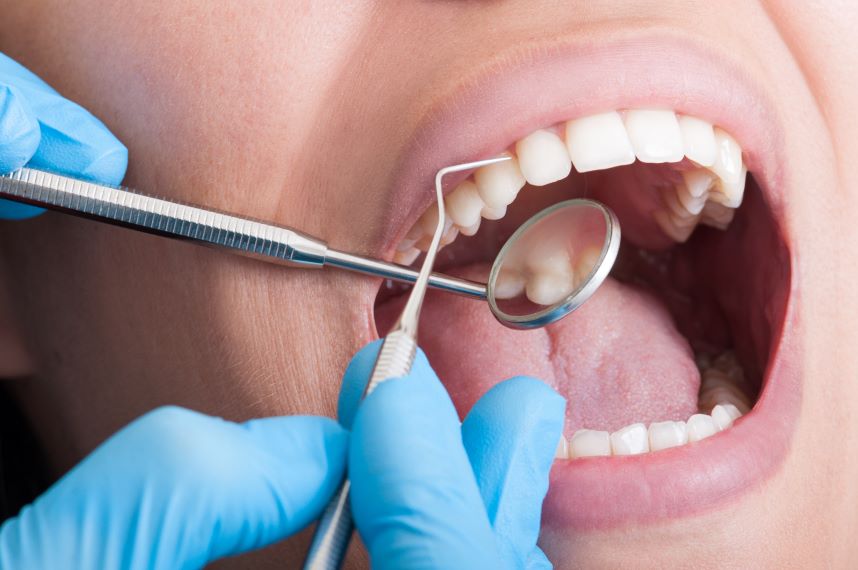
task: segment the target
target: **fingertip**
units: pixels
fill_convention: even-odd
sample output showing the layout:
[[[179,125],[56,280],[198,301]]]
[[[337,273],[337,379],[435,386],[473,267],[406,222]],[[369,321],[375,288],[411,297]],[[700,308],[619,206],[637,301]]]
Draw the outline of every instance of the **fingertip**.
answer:
[[[25,165],[36,152],[41,140],[41,134],[39,124],[35,116],[14,88],[4,85],[0,85],[0,173],[9,173]]]
[[[92,181],[114,186],[119,186],[124,178],[127,170],[128,162],[128,149],[112,135],[108,133],[114,142],[102,153],[91,161],[79,174],[81,178]]]

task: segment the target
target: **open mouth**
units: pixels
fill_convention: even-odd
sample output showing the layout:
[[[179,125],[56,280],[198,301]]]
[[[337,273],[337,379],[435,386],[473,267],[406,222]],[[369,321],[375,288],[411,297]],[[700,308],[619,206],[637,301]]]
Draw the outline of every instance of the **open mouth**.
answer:
[[[436,266],[439,271],[485,281],[494,256],[508,236],[532,214],[559,201],[582,196],[599,200],[615,210],[623,230],[623,245],[611,276],[587,304],[566,319],[538,331],[510,331],[495,321],[483,302],[432,292],[425,302],[420,342],[462,415],[495,383],[515,375],[537,376],[557,389],[568,401],[564,436],[559,443],[545,515],[548,526],[589,528],[675,517],[718,506],[774,473],[787,451],[797,390],[781,398],[777,392],[791,388],[791,379],[773,383],[779,348],[790,316],[790,252],[763,159],[715,115],[679,106],[631,104],[556,115],[551,122],[532,123],[521,135],[495,144],[515,159],[478,169],[449,189],[445,202],[450,221]],[[428,245],[434,226],[433,205],[423,204],[394,240],[392,255],[399,263],[412,264]],[[542,302],[574,268],[535,257],[527,280],[509,286],[513,294],[523,290],[532,301]],[[383,334],[401,310],[407,291],[384,285],[375,302],[376,327]]]

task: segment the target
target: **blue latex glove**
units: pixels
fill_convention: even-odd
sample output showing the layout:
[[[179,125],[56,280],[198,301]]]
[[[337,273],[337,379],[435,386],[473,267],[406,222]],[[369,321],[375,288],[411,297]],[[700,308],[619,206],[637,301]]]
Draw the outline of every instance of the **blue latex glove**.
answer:
[[[370,374],[380,345],[377,341],[358,353],[347,370],[339,405],[340,422],[352,428],[349,462],[352,508],[359,532],[368,549],[374,569],[498,568],[552,568],[550,563],[537,545],[542,503],[548,488],[548,477],[564,422],[565,400],[545,384],[532,378],[518,377],[495,386],[478,401],[461,426],[451,400],[420,350],[410,376],[381,384],[359,407],[357,403]]]
[[[101,122],[80,106],[65,99],[39,78],[0,52],[0,173],[8,173],[26,165],[95,182],[118,185],[124,176],[127,167],[128,151],[107,129]],[[13,219],[27,218],[41,213],[41,209],[0,199],[0,218]]]
[[[212,560],[267,545],[296,532],[318,517],[343,477],[349,434],[332,419],[302,416],[267,418],[237,424],[171,406],[148,413],[109,439],[30,506],[0,527],[0,568],[21,570],[57,568],[100,569],[200,568]]]

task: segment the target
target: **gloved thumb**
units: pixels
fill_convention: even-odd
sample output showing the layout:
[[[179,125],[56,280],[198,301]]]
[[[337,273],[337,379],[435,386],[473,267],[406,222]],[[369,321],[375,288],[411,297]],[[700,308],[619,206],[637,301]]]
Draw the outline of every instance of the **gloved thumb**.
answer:
[[[0,527],[0,568],[200,568],[215,559],[268,545],[301,529],[319,515],[343,476],[349,434],[331,419],[316,417],[274,417],[239,424],[173,407],[152,411],[117,433],[20,514]]]

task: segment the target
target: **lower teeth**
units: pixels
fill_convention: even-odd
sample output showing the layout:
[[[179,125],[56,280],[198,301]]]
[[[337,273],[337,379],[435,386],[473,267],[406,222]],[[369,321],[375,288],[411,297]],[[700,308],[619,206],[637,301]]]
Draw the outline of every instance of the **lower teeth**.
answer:
[[[699,401],[699,413],[693,415],[686,421],[665,421],[652,423],[648,427],[641,423],[632,424],[611,433],[601,430],[579,429],[569,439],[562,435],[555,454],[555,459],[576,459],[590,457],[633,455],[663,450],[703,440],[731,427],[734,422],[750,410],[750,402],[741,387],[744,381],[744,373],[734,354],[728,351],[714,359],[703,356],[697,359],[701,370],[701,383]]]

